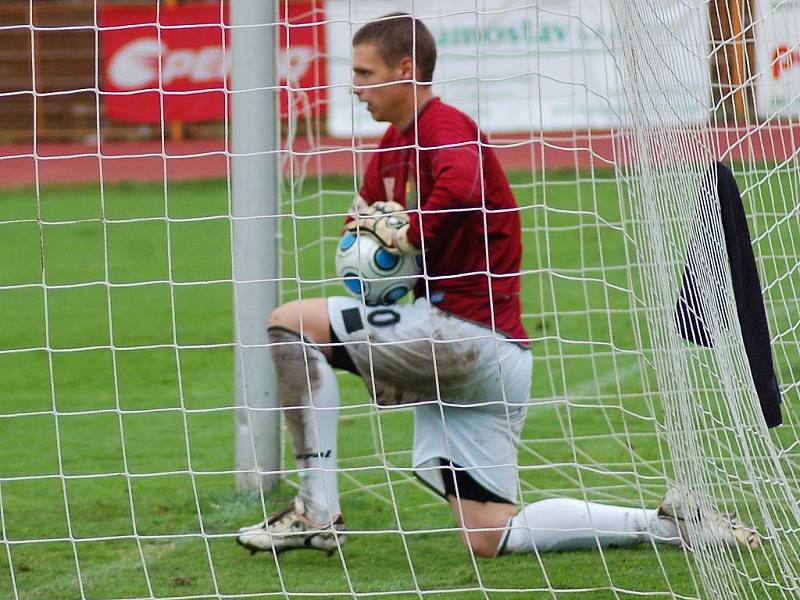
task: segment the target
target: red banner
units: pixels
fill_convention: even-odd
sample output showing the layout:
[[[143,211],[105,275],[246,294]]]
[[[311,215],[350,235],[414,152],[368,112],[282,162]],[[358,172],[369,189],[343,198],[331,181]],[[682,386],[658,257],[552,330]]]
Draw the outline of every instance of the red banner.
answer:
[[[193,122],[224,119],[226,107],[224,84],[230,60],[229,44],[230,32],[222,26],[228,22],[226,4],[213,3],[187,5],[169,8],[111,7],[102,9],[100,17],[102,54],[102,89],[106,116],[113,120],[132,123]],[[290,82],[292,93],[281,90],[281,115],[288,115],[290,96],[293,110],[324,111],[324,25],[298,27],[279,26],[277,33],[280,43],[278,66],[281,86]],[[293,25],[322,22],[321,0],[289,3],[288,20],[285,13],[286,2],[281,2],[281,23]]]

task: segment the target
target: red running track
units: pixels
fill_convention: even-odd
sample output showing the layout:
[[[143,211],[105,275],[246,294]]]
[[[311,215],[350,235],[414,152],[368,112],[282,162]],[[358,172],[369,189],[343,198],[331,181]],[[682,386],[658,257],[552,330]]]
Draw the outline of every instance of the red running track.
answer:
[[[35,157],[32,145],[0,146],[0,187],[33,186],[38,179],[39,184],[94,183],[102,180],[108,183],[126,181],[169,182],[226,177],[229,167],[229,155],[222,140],[194,140],[179,142],[167,142],[163,148],[160,142],[122,142],[104,143],[100,146],[74,143],[42,144],[36,148]],[[629,136],[595,131],[547,133],[533,137],[520,135],[494,136],[491,141],[505,170],[579,169],[600,168],[627,163]],[[722,160],[781,161],[800,155],[800,123],[782,125],[730,128],[714,132],[715,144]],[[351,175],[354,165],[364,165],[376,140],[370,140],[355,148],[343,139],[325,138],[313,149],[305,140],[296,140],[292,148],[296,167],[305,162],[306,177],[332,174]],[[288,156],[288,150],[282,149],[282,157]]]

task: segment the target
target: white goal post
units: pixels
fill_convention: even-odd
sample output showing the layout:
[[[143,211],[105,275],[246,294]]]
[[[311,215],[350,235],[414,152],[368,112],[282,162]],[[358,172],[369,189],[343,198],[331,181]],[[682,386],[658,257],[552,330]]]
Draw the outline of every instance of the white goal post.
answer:
[[[277,42],[275,28],[263,25],[276,21],[275,2],[263,0],[231,0],[231,113],[231,172],[234,299],[237,343],[235,372],[237,413],[236,418],[236,451],[237,487],[243,490],[271,491],[275,485],[280,467],[280,423],[272,361],[267,344],[267,325],[271,311],[277,307],[279,296],[279,168],[278,151],[279,125],[275,50]]]

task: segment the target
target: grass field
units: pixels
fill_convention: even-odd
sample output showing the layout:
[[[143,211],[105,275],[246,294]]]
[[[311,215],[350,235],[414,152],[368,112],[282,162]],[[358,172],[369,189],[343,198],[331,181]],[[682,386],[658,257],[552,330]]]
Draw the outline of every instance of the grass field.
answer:
[[[342,505],[351,533],[343,553],[328,559],[317,553],[249,556],[232,541],[236,528],[263,518],[260,498],[234,492],[232,301],[228,193],[225,181],[169,185],[128,184],[98,187],[47,187],[37,204],[31,188],[1,193],[0,246],[6,259],[0,263],[0,530],[0,598],[38,599],[329,597],[491,599],[554,597],[631,598],[642,592],[698,596],[691,559],[680,550],[647,548],[474,560],[461,545],[448,508],[413,480],[409,469],[412,415],[408,410],[372,411],[363,385],[351,375],[340,374],[343,402],[340,436]],[[534,340],[534,398],[519,455],[525,501],[563,494],[603,501],[656,504],[670,466],[656,431],[662,421],[650,375],[643,371],[635,334],[641,320],[629,278],[616,184],[601,177],[576,183],[571,173],[533,182],[528,173],[512,175],[525,226],[523,295],[527,329]],[[351,179],[325,178],[320,194],[309,185],[287,209],[299,217],[284,227],[285,298],[340,293],[332,277],[332,248],[350,196]],[[291,476],[265,504],[293,493]]]

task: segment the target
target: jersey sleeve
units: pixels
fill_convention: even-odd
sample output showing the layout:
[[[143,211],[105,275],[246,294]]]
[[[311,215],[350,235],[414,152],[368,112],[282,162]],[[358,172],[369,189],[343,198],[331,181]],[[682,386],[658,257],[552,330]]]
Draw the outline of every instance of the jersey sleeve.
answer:
[[[425,203],[423,212],[414,212],[410,218],[409,241],[417,247],[421,247],[421,232],[424,228],[424,237],[432,239],[446,234],[448,229],[459,224],[459,209],[476,209],[484,205],[484,196],[483,173],[479,148],[480,140],[477,128],[470,127],[467,121],[437,123],[425,145],[420,151],[429,154],[433,188]]]

